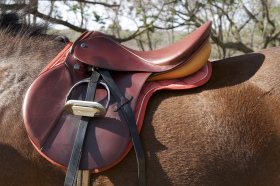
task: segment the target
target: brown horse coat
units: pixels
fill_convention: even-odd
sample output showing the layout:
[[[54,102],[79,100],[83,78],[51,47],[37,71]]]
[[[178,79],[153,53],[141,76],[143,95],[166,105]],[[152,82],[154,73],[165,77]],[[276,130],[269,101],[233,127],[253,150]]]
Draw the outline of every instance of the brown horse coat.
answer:
[[[185,91],[160,91],[151,98],[141,136],[147,159],[147,185],[151,186],[166,185],[186,185],[199,186],[203,185],[262,186],[275,186],[280,184],[280,130],[279,98],[280,60],[280,48],[273,48],[259,52],[218,61],[213,63],[213,76],[209,83],[199,88]],[[0,118],[0,185],[6,186],[27,185],[34,186],[63,185],[65,172],[48,162],[37,153],[30,143],[24,128],[21,113],[22,100],[26,90],[43,67],[63,48],[64,44],[57,41],[42,38],[16,37],[0,33]],[[135,155],[132,150],[128,156],[116,166],[104,172],[92,175],[92,185],[97,186],[103,185],[130,186],[137,186],[137,171]]]

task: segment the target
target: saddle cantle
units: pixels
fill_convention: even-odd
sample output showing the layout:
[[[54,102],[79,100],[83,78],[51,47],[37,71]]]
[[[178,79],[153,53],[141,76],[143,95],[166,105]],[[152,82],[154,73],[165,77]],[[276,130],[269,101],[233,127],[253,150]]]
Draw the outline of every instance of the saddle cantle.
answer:
[[[110,84],[102,72],[104,70],[108,70],[120,92],[126,98],[119,102],[116,98],[111,98],[105,117],[90,118],[85,138],[79,168],[83,170],[91,170],[96,173],[108,169],[121,161],[133,146],[131,139],[130,129],[127,123],[127,116],[122,110],[123,105],[128,105],[134,113],[137,126],[139,133],[142,126],[145,108],[152,93],[162,89],[184,89],[193,88],[205,84],[211,77],[211,63],[207,62],[211,52],[211,46],[209,42],[211,27],[211,22],[207,22],[187,37],[179,42],[165,48],[153,51],[137,51],[124,46],[113,40],[109,37],[99,32],[87,32],[82,35],[73,43],[68,44],[64,50],[43,70],[27,91],[23,106],[23,118],[28,135],[35,148],[47,159],[60,167],[67,168],[69,163],[80,121],[83,116],[71,114],[64,109],[65,103],[69,96],[75,100],[85,100],[87,89],[86,84],[79,84],[75,89],[71,89],[75,84],[91,76],[92,66],[102,74],[104,84]],[[102,105],[106,104],[110,93],[100,85],[97,85],[94,101]],[[68,90],[73,90],[70,95]]]

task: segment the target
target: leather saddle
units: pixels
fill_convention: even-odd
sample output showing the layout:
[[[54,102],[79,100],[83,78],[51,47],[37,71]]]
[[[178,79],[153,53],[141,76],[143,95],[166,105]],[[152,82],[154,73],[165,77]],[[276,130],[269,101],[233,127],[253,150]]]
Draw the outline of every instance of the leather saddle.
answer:
[[[76,146],[79,142],[82,149],[77,153],[76,169],[91,170],[95,173],[106,170],[122,160],[134,145],[140,172],[139,175],[140,185],[145,185],[145,173],[141,173],[145,168],[144,154],[138,134],[141,129],[145,112],[145,108],[152,93],[162,89],[183,89],[192,88],[203,85],[211,78],[211,63],[207,61],[211,52],[211,46],[209,41],[211,29],[211,22],[207,22],[183,40],[162,49],[151,51],[136,51],[120,44],[104,34],[96,31],[83,33],[74,43],[70,43],[58,55],[40,74],[27,91],[23,106],[23,118],[28,135],[35,148],[46,158],[53,163],[69,170]],[[77,143],[78,134],[83,121],[87,126],[84,130],[84,139]],[[101,112],[98,107],[102,107]],[[71,176],[75,177],[75,172]]]

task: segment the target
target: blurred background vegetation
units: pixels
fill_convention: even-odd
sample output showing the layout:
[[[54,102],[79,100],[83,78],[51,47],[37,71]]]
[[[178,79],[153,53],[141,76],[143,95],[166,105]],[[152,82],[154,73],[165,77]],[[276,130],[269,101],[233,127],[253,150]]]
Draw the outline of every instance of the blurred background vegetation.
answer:
[[[270,47],[278,46],[280,42],[280,4],[279,0],[202,0],[195,1],[185,0],[70,0],[0,0],[0,12],[11,11],[17,11],[23,16],[26,23],[47,22],[53,27],[49,32],[54,32],[68,36],[73,41],[83,32],[87,30],[99,30],[109,35],[118,41],[129,47],[139,50],[153,50],[170,45],[184,37],[204,23],[209,20],[213,20],[211,40],[213,48],[211,59],[219,59],[250,52],[256,51]]]

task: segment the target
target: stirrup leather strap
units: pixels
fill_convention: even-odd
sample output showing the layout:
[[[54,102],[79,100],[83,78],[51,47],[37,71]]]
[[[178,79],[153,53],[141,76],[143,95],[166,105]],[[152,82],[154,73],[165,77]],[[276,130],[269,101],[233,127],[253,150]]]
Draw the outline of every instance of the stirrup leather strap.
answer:
[[[113,79],[108,71],[108,70],[103,69],[99,69],[99,71],[104,81],[106,82],[110,89],[115,99],[121,107],[120,108],[124,114],[127,121],[131,136],[133,142],[137,160],[138,168],[138,172],[139,186],[145,186],[146,184],[145,160],[144,153],[137,127],[135,118],[134,117],[134,113],[130,106],[126,103],[129,103],[127,102],[123,104],[123,100],[127,100],[126,99],[121,93],[118,88]]]
[[[88,124],[91,118],[91,117],[82,116],[78,129],[71,156],[64,184],[64,186],[72,186],[76,185],[76,181],[77,175],[79,168],[80,161],[82,150],[82,148],[85,136]],[[93,101],[95,97],[96,89],[98,81],[99,81],[100,75],[97,71],[94,70],[91,75],[89,84],[88,84],[86,96],[85,101]]]

